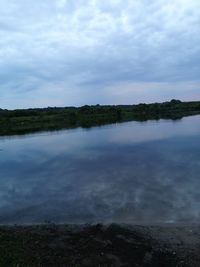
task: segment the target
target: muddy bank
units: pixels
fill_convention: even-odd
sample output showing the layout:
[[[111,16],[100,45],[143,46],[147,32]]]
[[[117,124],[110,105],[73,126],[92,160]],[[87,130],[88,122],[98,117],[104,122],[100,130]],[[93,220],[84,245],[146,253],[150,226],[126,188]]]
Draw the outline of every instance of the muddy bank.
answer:
[[[162,226],[132,226],[111,224],[106,226],[96,225],[91,226],[87,225],[82,226],[78,225],[52,225],[24,226],[0,226],[0,267],[10,267],[14,266],[23,267],[31,266],[58,267],[68,267],[89,266],[93,267],[97,266],[106,267],[128,266],[132,267],[136,266],[157,267],[167,266],[171,267],[175,266],[179,267],[200,266],[200,226],[195,225],[187,226],[164,225]]]

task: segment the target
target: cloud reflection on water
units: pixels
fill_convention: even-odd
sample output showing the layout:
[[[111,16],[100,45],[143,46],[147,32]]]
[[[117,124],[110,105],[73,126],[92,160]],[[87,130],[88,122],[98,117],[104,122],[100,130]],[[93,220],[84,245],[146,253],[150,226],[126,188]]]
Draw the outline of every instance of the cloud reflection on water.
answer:
[[[158,223],[163,222],[196,222],[200,217],[200,195],[199,190],[200,182],[199,178],[200,168],[200,142],[199,135],[200,131],[199,116],[185,118],[176,122],[170,121],[146,122],[142,123],[132,122],[96,128],[87,131],[80,129],[68,131],[63,131],[58,134],[42,135],[37,135],[21,138],[0,139],[0,146],[3,150],[0,155],[0,223],[26,223],[43,222],[47,220],[55,222],[81,223],[90,222]]]

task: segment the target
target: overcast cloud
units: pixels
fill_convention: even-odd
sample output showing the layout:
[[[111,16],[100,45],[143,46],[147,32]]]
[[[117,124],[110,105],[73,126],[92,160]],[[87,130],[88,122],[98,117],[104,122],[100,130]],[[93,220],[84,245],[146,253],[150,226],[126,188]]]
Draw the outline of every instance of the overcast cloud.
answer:
[[[200,0],[192,0],[96,0],[0,0],[0,107],[7,108],[79,105],[88,104],[127,104],[131,103],[163,101],[173,98],[178,98],[184,100],[193,100],[200,99]]]

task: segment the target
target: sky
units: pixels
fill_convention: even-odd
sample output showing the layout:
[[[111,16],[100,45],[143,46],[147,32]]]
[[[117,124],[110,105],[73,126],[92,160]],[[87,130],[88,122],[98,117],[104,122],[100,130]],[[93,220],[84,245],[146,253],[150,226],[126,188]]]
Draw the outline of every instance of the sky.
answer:
[[[56,106],[81,106],[85,104],[129,104],[167,101],[173,98],[184,100],[200,100],[200,0],[75,0],[0,0],[0,108],[12,109],[17,108]]]

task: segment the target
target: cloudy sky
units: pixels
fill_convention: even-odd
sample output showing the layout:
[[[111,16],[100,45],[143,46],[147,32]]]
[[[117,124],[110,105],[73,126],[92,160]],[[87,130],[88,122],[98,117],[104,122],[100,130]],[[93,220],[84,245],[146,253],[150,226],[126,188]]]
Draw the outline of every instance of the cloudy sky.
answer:
[[[133,103],[163,101],[173,98],[178,98],[182,100],[200,100],[200,0],[73,0],[0,0],[0,108],[8,108],[79,105],[90,104],[128,104]]]

